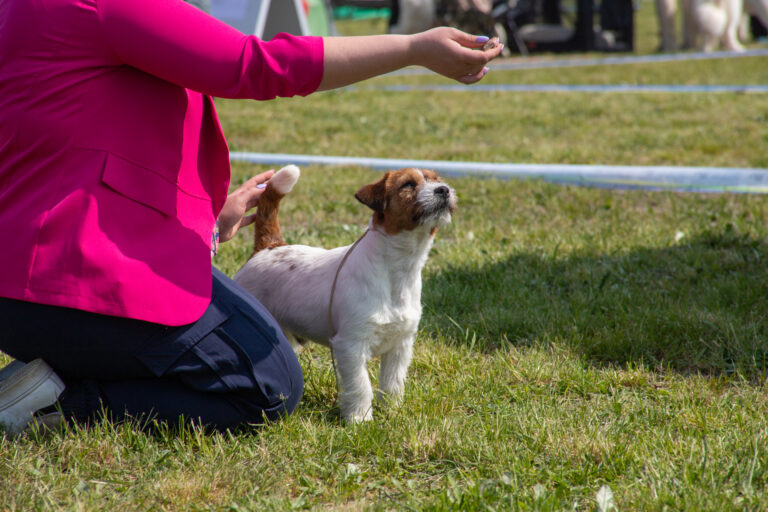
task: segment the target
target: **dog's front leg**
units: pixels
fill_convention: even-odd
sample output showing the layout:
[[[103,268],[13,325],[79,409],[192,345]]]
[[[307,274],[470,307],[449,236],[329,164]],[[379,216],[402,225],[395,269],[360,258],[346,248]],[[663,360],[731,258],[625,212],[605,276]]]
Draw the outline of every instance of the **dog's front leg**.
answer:
[[[382,355],[379,380],[380,380],[380,389],[396,403],[402,398],[407,372],[411,362],[412,354],[413,338],[409,338],[402,343]]]
[[[372,419],[372,405],[373,393],[367,369],[365,347],[357,340],[349,340],[337,337],[331,341],[335,356],[340,387],[339,402],[342,418],[346,421],[355,423]]]

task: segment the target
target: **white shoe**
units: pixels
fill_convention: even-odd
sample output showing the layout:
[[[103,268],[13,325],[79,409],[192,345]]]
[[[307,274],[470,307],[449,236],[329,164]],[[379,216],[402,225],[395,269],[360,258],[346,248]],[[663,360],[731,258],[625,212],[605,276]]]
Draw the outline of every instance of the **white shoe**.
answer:
[[[5,380],[15,373],[25,365],[22,361],[15,360],[10,363],[1,369],[0,370],[0,384]]]
[[[35,418],[35,413],[40,410],[56,403],[60,394],[65,390],[65,385],[48,364],[41,359],[35,359],[14,373],[0,384],[0,425],[12,435],[20,434]]]

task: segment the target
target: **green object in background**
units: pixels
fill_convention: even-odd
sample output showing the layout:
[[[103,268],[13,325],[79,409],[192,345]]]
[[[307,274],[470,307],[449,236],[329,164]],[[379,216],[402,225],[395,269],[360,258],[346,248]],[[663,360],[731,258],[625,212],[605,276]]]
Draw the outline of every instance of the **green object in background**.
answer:
[[[386,8],[366,8],[347,6],[333,8],[333,14],[335,19],[360,19],[383,18],[389,18],[390,14],[390,9]]]
[[[307,18],[308,27],[311,35],[316,36],[330,36],[331,34],[329,19],[324,0],[308,0],[309,6],[309,12]]]

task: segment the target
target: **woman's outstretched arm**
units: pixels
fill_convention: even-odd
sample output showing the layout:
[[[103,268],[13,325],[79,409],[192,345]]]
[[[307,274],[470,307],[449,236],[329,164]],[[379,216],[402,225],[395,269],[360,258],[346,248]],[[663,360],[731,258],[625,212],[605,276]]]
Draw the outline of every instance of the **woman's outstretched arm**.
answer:
[[[410,35],[382,35],[347,37],[324,37],[324,73],[318,90],[327,90],[345,86],[369,78],[397,70],[410,65],[419,65],[445,76],[467,84],[476,82],[482,78],[487,71],[486,64],[499,55],[502,49],[501,44],[486,50],[481,50],[488,38],[480,38],[449,27],[440,27],[421,33]]]

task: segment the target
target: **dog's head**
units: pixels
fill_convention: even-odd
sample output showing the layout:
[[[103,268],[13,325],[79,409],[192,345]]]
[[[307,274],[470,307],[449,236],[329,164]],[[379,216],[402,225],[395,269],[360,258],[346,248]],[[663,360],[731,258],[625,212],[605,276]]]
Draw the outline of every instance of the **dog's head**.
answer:
[[[389,234],[412,230],[425,225],[434,233],[437,228],[451,222],[451,214],[455,211],[457,203],[455,191],[441,180],[438,174],[433,171],[413,168],[407,168],[389,172],[376,182],[363,187],[354,195],[358,200],[374,210],[374,225],[380,226]]]

